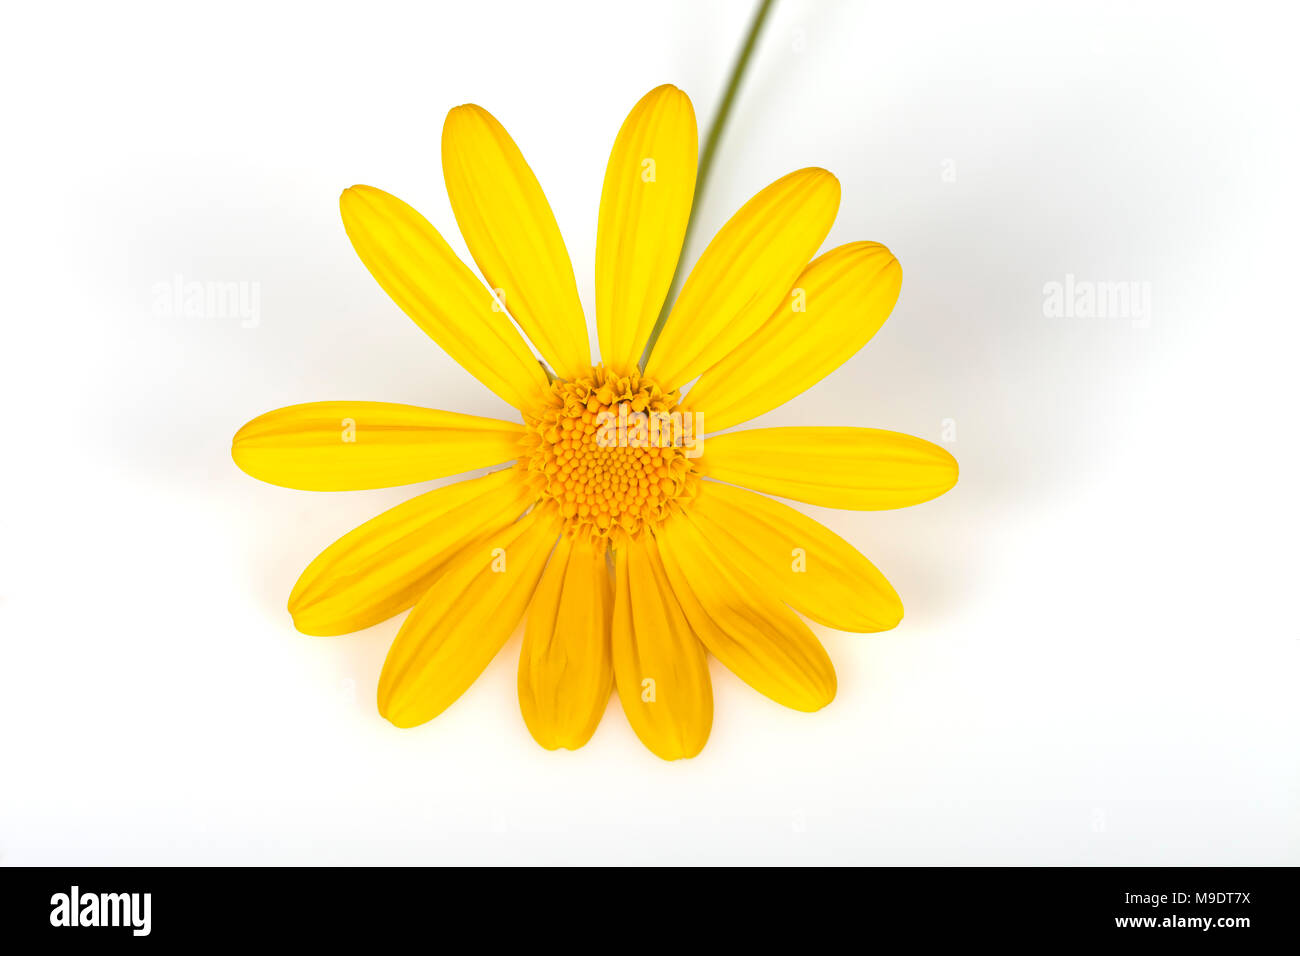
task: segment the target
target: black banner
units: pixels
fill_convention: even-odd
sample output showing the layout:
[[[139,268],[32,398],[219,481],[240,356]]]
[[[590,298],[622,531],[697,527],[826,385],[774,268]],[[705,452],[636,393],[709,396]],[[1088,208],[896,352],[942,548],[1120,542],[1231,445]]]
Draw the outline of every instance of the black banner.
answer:
[[[377,942],[409,935],[440,947],[479,925],[489,931],[482,942],[500,946],[499,931],[531,927],[535,945],[551,947],[584,932],[639,940],[650,948],[663,932],[680,941],[686,924],[701,922],[737,939],[791,933],[808,941],[830,934],[864,941],[897,937],[916,940],[1113,941],[1230,947],[1295,940],[1294,870],[1249,868],[885,869],[774,872],[767,870],[661,870],[647,875],[630,869],[599,875],[579,869],[544,875],[528,868],[514,871],[402,869],[37,868],[0,870],[4,940],[108,942],[149,945],[149,941],[241,942],[246,940],[345,943]]]

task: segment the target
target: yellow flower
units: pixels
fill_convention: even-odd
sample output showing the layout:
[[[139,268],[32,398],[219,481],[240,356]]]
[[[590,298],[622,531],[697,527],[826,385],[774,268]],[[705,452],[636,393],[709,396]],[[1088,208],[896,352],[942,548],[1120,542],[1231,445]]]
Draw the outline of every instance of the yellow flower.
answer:
[[[764,413],[808,388],[852,356],[884,322],[900,294],[901,269],[888,248],[873,242],[850,242],[813,259],[838,211],[840,184],[822,168],[796,170],[759,192],[720,229],[690,274],[642,370],[638,365],[672,281],[692,205],[697,167],[697,128],[690,99],[671,85],[642,97],[620,129],[609,160],[599,211],[595,284],[600,363],[594,366],[571,263],[544,193],[514,142],[492,115],[471,104],[450,111],[442,139],[443,171],[455,216],[487,289],[416,210],[378,188],[354,185],[340,199],[344,227],[362,261],[393,300],[442,348],[520,413],[520,423],[378,402],[323,402],[285,407],[250,421],[233,438],[233,460],[248,474],[277,485],[310,490],[355,490],[419,482],[503,464],[507,467],[422,494],[372,519],[328,547],[305,570],[288,599],[294,625],[308,635],[335,635],[364,628],[412,608],[389,651],[378,686],[378,711],[400,728],[436,717],[469,687],[527,616],[517,678],[522,716],[535,739],[547,749],[581,747],[592,736],[615,686],[628,719],[645,746],[665,760],[693,756],[705,745],[713,719],[708,653],[764,695],[791,708],[813,712],[833,700],[837,680],[829,657],[802,617],[845,631],[870,632],[893,628],[903,616],[900,599],[879,571],[844,540],[813,519],[756,491],[823,506],[871,510],[912,505],[941,495],[958,479],[955,459],[932,443],[898,433],[856,427],[784,427],[713,434]]]

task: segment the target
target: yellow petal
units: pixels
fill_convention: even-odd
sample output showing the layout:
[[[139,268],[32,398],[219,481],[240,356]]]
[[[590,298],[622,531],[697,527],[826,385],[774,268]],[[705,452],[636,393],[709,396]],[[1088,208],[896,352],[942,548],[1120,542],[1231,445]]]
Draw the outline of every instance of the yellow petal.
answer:
[[[827,626],[852,632],[877,632],[896,627],[904,611],[898,595],[881,573],[860,552],[820,523],[779,502],[736,487],[715,482],[702,482],[686,514],[708,539],[717,544],[737,567],[759,583],[762,590],[773,594],[804,615]]]
[[[404,202],[376,188],[360,185],[344,190],[339,202],[346,232],[363,263],[394,302],[457,362],[510,404],[521,409],[534,409],[548,387],[546,375],[505,312],[427,220]]]
[[[504,421],[401,404],[335,401],[294,405],[266,413],[243,426],[234,437],[231,454],[238,467],[257,479],[285,487],[316,491],[357,490],[396,486],[439,478],[505,462],[520,456],[519,442],[524,433],[522,426]]]
[[[936,498],[954,486],[958,477],[958,463],[946,450],[930,442],[901,433],[856,427],[788,427],[732,432],[707,438],[696,464],[708,477],[810,504],[853,510],[881,510],[909,506]]]
[[[717,432],[767,412],[811,387],[857,352],[880,328],[897,302],[903,271],[886,246],[871,242],[857,242],[834,248],[811,263],[799,276],[792,291],[757,332],[702,375],[686,395],[684,409],[701,413],[705,428]]]
[[[329,546],[302,573],[289,598],[289,610],[299,631],[314,635],[336,635],[371,626],[413,606],[462,551],[510,526],[535,498],[518,469],[505,469],[477,479],[458,482],[420,495],[373,518]]]
[[[517,523],[480,541],[475,547],[461,551],[446,572],[420,600],[405,621],[386,658],[378,689],[378,703],[380,714],[398,727],[411,727],[433,719],[463,694],[507,641],[527,607],[561,527],[553,509],[537,509]]]
[[[689,96],[670,84],[654,89],[637,103],[619,131],[607,165],[600,205],[596,254],[596,308],[601,360],[622,376],[634,368],[665,299],[677,265],[692,204],[698,163],[698,135],[694,111]]]
[[[746,683],[780,704],[801,711],[818,711],[836,696],[835,669],[821,644],[800,617],[737,568],[716,543],[705,536],[687,520],[668,520],[656,532],[668,578],[690,625],[711,654]]]
[[[572,379],[590,372],[591,365],[586,326],[576,287],[572,265],[553,214],[537,180],[513,140],[497,120],[481,107],[465,104],[448,112],[441,139],[444,176],[453,211],[473,258],[509,312],[561,378]]]
[[[838,210],[840,187],[836,178],[824,169],[810,168],[793,172],[765,188],[742,207],[715,236],[688,277],[648,361],[646,373],[666,389],[680,387],[711,367],[757,330],[785,300],[796,280],[825,238]]]
[[[613,594],[605,549],[582,539],[576,542],[566,536],[559,541],[529,607],[518,672],[518,694],[524,720],[535,740],[547,750],[580,748],[591,738],[607,706],[613,685],[610,634]]]
[[[631,726],[648,749],[665,760],[693,757],[701,751],[711,730],[713,708],[711,683],[705,651],[692,631],[672,591],[653,539],[648,534],[616,551],[615,594],[612,630],[612,649],[615,680],[622,706]]]

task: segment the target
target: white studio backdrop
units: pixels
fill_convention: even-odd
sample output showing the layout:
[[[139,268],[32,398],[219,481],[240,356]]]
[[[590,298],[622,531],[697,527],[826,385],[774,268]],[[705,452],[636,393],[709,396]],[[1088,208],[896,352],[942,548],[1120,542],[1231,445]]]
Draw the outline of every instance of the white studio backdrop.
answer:
[[[399,732],[376,715],[373,690],[398,619],[346,638],[312,639],[295,633],[283,604],[301,568],[333,538],[422,488],[338,494],[287,491],[248,479],[229,460],[229,440],[241,423],[276,406],[322,399],[376,399],[503,416],[510,410],[443,355],[385,296],[353,254],[337,216],[338,192],[357,181],[385,188],[421,209],[465,257],[441,180],[438,139],[447,108],[472,100],[501,118],[534,168],[562,225],[590,319],[596,212],[608,149],[628,109],[649,88],[669,81],[689,92],[706,126],[752,9],[748,2],[673,3],[25,4],[5,12],[2,266],[5,292],[0,540],[0,864],[536,862],[540,863],[1297,864],[1298,834],[1295,440],[1297,135],[1294,10],[1283,4],[1144,3],[778,2],[722,145],[690,257],[753,192],[798,166],[825,165],[843,184],[841,212],[827,245],[868,238],[889,244],[904,267],[903,298],[877,338],[828,380],[756,424],[868,424],[942,441],[961,461],[961,483],[939,501],[892,513],[811,512],[858,546],[892,579],[908,611],[897,631],[868,637],[821,630],[840,677],[839,699],[816,716],[782,710],[715,666],[716,717],[710,744],[697,760],[666,765],[643,750],[614,702],[585,750],[547,754],[528,737],[515,701],[516,636],[464,698],[429,726]],[[241,282],[258,304],[248,316],[162,314],[157,290],[174,282]],[[1120,286],[1134,295],[1115,315],[1085,302]]]

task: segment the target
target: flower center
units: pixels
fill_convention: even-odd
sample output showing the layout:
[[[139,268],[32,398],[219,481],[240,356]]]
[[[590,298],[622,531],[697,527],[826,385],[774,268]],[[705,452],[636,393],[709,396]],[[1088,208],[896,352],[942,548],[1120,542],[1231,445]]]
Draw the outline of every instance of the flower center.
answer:
[[[671,516],[680,503],[692,496],[698,478],[687,453],[696,440],[690,416],[677,410],[678,392],[665,393],[658,384],[635,373],[619,377],[603,367],[593,368],[591,376],[572,381],[555,381],[540,416],[529,416],[527,470],[540,496],[557,503],[568,534],[604,538],[622,531],[633,537]]]

